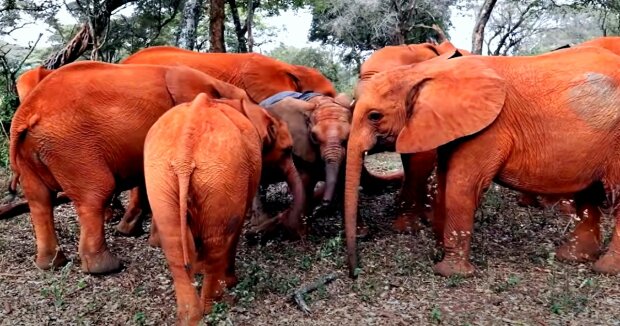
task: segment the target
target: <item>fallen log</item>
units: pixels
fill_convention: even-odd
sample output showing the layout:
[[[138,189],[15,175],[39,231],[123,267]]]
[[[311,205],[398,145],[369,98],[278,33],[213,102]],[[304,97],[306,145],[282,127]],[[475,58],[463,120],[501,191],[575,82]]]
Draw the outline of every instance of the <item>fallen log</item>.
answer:
[[[303,286],[295,291],[291,296],[293,300],[303,312],[307,314],[311,312],[304,299],[304,295],[312,292],[320,287],[325,285],[335,280],[339,277],[338,273],[334,272],[334,273],[329,274],[320,278],[316,281],[312,283]]]
[[[18,200],[11,202],[0,207],[0,220],[7,219],[18,216],[25,213],[29,212],[29,208],[27,200],[23,199],[18,199]],[[53,206],[55,206],[70,202],[71,200],[63,193],[59,193],[57,197],[53,202]]]

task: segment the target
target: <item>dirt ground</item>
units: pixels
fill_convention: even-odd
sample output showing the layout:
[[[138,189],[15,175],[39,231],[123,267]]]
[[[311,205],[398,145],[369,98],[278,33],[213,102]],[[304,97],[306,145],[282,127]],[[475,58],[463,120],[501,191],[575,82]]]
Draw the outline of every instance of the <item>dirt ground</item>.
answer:
[[[478,271],[474,278],[444,278],[433,274],[431,268],[438,255],[429,228],[414,235],[396,235],[390,228],[397,189],[389,189],[380,194],[361,194],[360,213],[370,226],[371,236],[359,245],[362,268],[361,276],[355,281],[347,278],[342,233],[341,214],[318,218],[313,225],[311,236],[304,243],[274,241],[252,246],[243,239],[237,254],[237,271],[241,282],[232,292],[236,299],[235,304],[220,303],[204,322],[220,325],[596,325],[620,325],[620,278],[601,276],[591,272],[589,264],[564,264],[554,260],[554,249],[573,226],[572,218],[546,210],[517,207],[517,193],[494,187],[486,194],[483,206],[477,211],[472,259]],[[43,272],[34,267],[35,243],[28,214],[0,222],[0,325],[173,325],[176,306],[172,283],[162,252],[147,245],[147,234],[133,239],[114,235],[112,224],[107,226],[107,240],[111,250],[124,260],[126,268],[118,274],[99,277],[81,274],[77,257],[78,225],[72,204],[56,208],[56,226],[63,250],[74,261],[59,271]],[[289,298],[293,290],[333,272],[340,272],[338,279],[307,296],[310,313],[305,315]],[[287,202],[283,187],[271,187],[268,196],[273,210],[281,209]],[[383,155],[371,163],[375,170],[397,169],[399,163],[393,156]],[[606,239],[610,238],[611,216],[605,220]]]

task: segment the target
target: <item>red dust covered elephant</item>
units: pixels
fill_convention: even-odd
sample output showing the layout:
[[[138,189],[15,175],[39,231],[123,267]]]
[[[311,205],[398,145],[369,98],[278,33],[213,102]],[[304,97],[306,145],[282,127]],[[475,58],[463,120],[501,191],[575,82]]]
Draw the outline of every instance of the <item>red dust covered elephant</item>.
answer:
[[[267,166],[292,165],[292,140],[285,123],[269,115],[265,110],[249,102],[236,100],[211,100],[204,94],[200,94],[193,102],[180,105],[167,112],[151,128],[145,142],[145,178],[154,221],[159,231],[162,248],[173,276],[177,302],[177,323],[194,325],[198,323],[204,313],[209,313],[215,300],[223,294],[223,290],[236,284],[235,267],[235,253],[245,216],[249,211],[261,177],[261,168]],[[193,285],[195,273],[204,274],[202,293],[199,298]]]
[[[62,191],[74,202],[81,226],[79,250],[83,271],[91,273],[104,273],[118,270],[121,266],[120,260],[112,254],[105,243],[103,224],[105,208],[114,193],[143,184],[143,143],[149,129],[162,114],[177,104],[192,100],[198,93],[204,92],[213,97],[248,99],[242,90],[190,68],[146,65],[117,65],[93,62],[79,62],[62,67],[44,79],[26,98],[14,115],[11,128],[10,158],[12,170],[19,180],[29,204],[37,242],[36,265],[44,270],[62,264],[67,260],[59,246],[54,229],[52,198],[54,193]]]
[[[201,71],[213,77],[231,84],[245,90],[251,100],[258,103],[278,93],[287,91],[304,92],[313,92],[332,97],[336,95],[336,91],[332,83],[316,69],[298,65],[292,65],[258,53],[203,53],[167,46],[156,46],[141,50],[124,59],[121,63],[128,64],[184,65]],[[299,225],[303,211],[299,210],[292,210],[285,213],[281,220],[291,235],[296,237],[303,232],[293,225]],[[265,174],[266,179],[274,179],[290,177],[290,174],[285,176],[275,173],[271,176]],[[302,189],[290,189],[297,197]],[[294,199],[304,201],[306,197]]]
[[[258,53],[201,53],[168,46],[158,46],[144,49],[137,52],[123,60],[122,64],[184,65],[201,71],[213,77],[236,86],[246,91],[252,101],[258,103],[271,96],[283,91],[305,92],[310,91],[333,97],[336,96],[336,91],[331,82],[317,70],[303,66],[289,64]]]
[[[425,210],[429,205],[428,186],[427,181],[436,165],[436,151],[432,150],[424,153],[417,153],[401,154],[404,172],[404,180],[399,199],[399,215],[394,222],[394,229],[401,232],[413,231],[420,228],[420,220],[427,220]],[[446,40],[439,44],[426,43],[392,46],[385,47],[374,52],[362,65],[360,71],[360,80],[356,88],[356,97],[358,98],[364,94],[366,85],[377,74],[401,66],[418,64],[447,53],[451,53],[457,50],[452,43]],[[559,198],[551,196],[543,196],[542,201],[538,201],[536,195],[523,193],[519,199],[519,204],[525,206],[542,206],[551,207],[557,205],[564,213],[573,213],[572,205],[567,201],[558,202]],[[458,49],[459,53],[466,56],[471,55],[467,50]]]
[[[435,271],[442,275],[471,275],[475,269],[469,260],[474,214],[483,193],[492,181],[517,190],[538,194],[574,196],[578,214],[582,219],[563,246],[557,248],[557,256],[564,260],[583,261],[598,259],[594,265],[595,271],[613,274],[620,273],[620,212],[616,210],[616,226],[607,254],[598,258],[602,243],[600,227],[600,207],[605,197],[604,191],[615,191],[620,184],[620,158],[616,149],[620,138],[620,80],[617,73],[620,69],[620,57],[602,49],[583,47],[578,49],[565,49],[537,56],[523,57],[495,57],[444,55],[418,65],[399,68],[379,74],[370,81],[364,94],[359,98],[354,111],[347,155],[345,203],[346,236],[350,271],[355,276],[357,264],[355,229],[357,211],[359,178],[364,152],[376,147],[393,148],[404,154],[438,150],[438,193],[436,197],[433,227],[445,254],[442,261],[435,265]]]

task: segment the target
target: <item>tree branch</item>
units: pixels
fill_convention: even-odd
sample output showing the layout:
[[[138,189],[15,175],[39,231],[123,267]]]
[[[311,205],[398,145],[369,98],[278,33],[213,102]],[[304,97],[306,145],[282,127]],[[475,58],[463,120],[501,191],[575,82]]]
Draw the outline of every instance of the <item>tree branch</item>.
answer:
[[[32,46],[31,46],[29,51],[19,64],[17,66],[15,70],[14,69],[14,73],[16,73],[19,71],[26,61],[31,55],[38,44],[38,43],[42,37],[43,34],[41,32],[38,36],[38,37]]]
[[[491,15],[497,0],[485,0],[477,16],[475,25],[472,37],[472,54],[476,54],[480,55],[482,52],[482,48],[484,40],[484,31],[487,23]]]

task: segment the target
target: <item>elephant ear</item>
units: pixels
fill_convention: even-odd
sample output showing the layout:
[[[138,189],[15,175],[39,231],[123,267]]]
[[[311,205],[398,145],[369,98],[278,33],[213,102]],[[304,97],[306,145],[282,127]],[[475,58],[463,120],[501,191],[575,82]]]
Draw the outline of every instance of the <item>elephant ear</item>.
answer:
[[[439,55],[450,52],[453,52],[457,50],[457,49],[450,41],[446,40],[440,43],[441,44],[436,45],[436,49]]]
[[[165,77],[166,87],[175,105],[191,101],[201,92],[207,94],[210,98],[248,99],[247,95],[243,90],[232,85],[212,77],[195,69],[183,66],[168,67]]]
[[[241,73],[242,82],[245,90],[254,103],[259,103],[265,99],[277,93],[284,91],[300,91],[300,83],[298,78],[287,70],[287,64],[268,57],[257,54],[253,54]]]
[[[491,124],[500,113],[504,105],[506,94],[505,82],[492,70],[479,61],[449,60],[434,65],[422,73],[407,94],[405,105],[407,121],[397,138],[396,149],[398,153],[414,153],[432,150],[457,139],[477,133]]]
[[[352,109],[354,102],[347,94],[343,93],[339,93],[334,99],[335,102],[340,105],[352,111]]]
[[[16,86],[18,95],[20,102],[23,102],[27,95],[48,75],[54,71],[46,69],[42,66],[27,71],[18,77],[16,81]]]
[[[267,108],[268,111],[274,114],[287,124],[290,133],[293,140],[293,153],[304,161],[311,163],[317,160],[316,150],[310,138],[310,132],[311,128],[309,118],[310,114],[316,107],[316,105],[308,102],[291,98],[286,98]]]
[[[237,110],[246,116],[254,126],[263,142],[263,151],[268,151],[272,146],[276,138],[277,128],[274,122],[274,120],[265,109],[247,100],[221,100]]]

